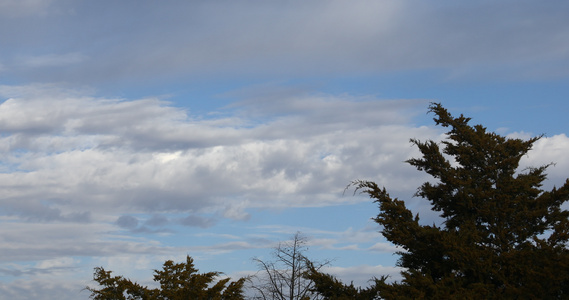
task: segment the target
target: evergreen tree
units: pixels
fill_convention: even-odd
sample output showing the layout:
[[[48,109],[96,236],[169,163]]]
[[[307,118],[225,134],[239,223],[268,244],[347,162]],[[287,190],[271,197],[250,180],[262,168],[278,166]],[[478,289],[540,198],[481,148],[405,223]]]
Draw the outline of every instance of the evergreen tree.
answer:
[[[423,158],[411,159],[406,162],[436,178],[435,182],[427,182],[420,186],[416,195],[429,201],[433,210],[439,212],[444,222],[440,225],[420,225],[418,213],[415,217],[402,200],[391,198],[385,189],[370,181],[356,181],[352,183],[355,188],[367,194],[379,204],[380,214],[374,219],[382,228],[382,234],[392,243],[402,248],[398,265],[404,268],[402,282],[386,283],[385,277],[375,282],[379,297],[387,299],[565,299],[569,298],[569,212],[560,206],[569,199],[569,179],[561,187],[546,191],[541,188],[548,165],[519,170],[519,161],[541,137],[524,140],[507,138],[491,132],[481,125],[469,126],[470,118],[453,116],[439,104],[430,105],[436,124],[448,128],[447,139],[442,142],[411,140],[420,150]]]
[[[309,262],[308,270],[304,273],[304,277],[314,283],[313,284],[312,291],[316,294],[321,296],[321,299],[332,300],[367,300],[376,299],[378,294],[378,289],[381,283],[381,280],[373,279],[379,283],[367,288],[355,287],[352,282],[350,285],[346,285],[333,276],[321,272],[310,263]]]
[[[161,283],[159,289],[151,289],[144,287],[121,276],[111,276],[112,271],[107,271],[100,267],[95,268],[94,279],[102,288],[98,289],[87,287],[87,290],[91,291],[91,298],[103,300],[129,300],[133,299],[150,300],[166,299],[173,300],[191,299],[200,300],[243,300],[243,286],[245,282],[244,278],[232,282],[227,278],[215,282],[215,279],[222,273],[216,272],[211,272],[200,274],[194,266],[192,258],[188,256],[185,263],[181,263],[177,264],[170,260],[164,263],[162,271],[155,270],[154,281]]]

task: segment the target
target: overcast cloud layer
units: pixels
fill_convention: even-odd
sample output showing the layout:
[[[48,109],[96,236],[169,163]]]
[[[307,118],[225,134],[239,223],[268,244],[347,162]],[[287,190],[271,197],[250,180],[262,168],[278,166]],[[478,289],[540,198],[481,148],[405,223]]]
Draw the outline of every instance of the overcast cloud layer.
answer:
[[[545,188],[564,183],[569,167],[569,141],[565,119],[569,81],[569,4],[559,1],[472,1],[468,3],[403,1],[305,1],[274,3],[262,1],[174,1],[170,2],[134,1],[0,0],[0,255],[0,296],[12,299],[87,299],[93,266],[101,266],[148,284],[153,270],[167,259],[183,260],[189,253],[202,271],[222,271],[233,277],[254,273],[251,257],[269,258],[270,248],[299,230],[308,235],[312,257],[336,259],[327,271],[362,286],[373,276],[391,275],[393,280],[399,279],[392,245],[384,240],[371,220],[378,209],[365,198],[343,190],[352,179],[371,179],[387,187],[392,195],[403,198],[426,223],[440,221],[420,199],[410,197],[427,177],[403,162],[419,153],[409,142],[410,138],[441,140],[445,131],[434,126],[426,112],[429,102],[440,101],[455,114],[474,115],[473,123],[512,137],[526,138],[544,133],[520,167],[552,164]],[[495,101],[494,94],[517,96]]]
[[[558,78],[567,76],[569,42],[566,38],[569,33],[565,13],[569,8],[569,4],[558,1],[545,1],[540,6],[531,1],[474,1],[459,5],[451,1],[428,3],[416,1],[305,1],[278,3],[259,1],[221,1],[214,2],[176,1],[169,5],[152,1],[80,1],[2,0],[0,39],[4,42],[0,54],[3,74],[26,80],[78,82],[86,84],[113,81],[123,82],[185,76],[189,78],[246,76],[291,77],[331,74],[349,74],[387,72],[400,70],[435,69],[445,70],[448,76],[481,76],[495,78]]]

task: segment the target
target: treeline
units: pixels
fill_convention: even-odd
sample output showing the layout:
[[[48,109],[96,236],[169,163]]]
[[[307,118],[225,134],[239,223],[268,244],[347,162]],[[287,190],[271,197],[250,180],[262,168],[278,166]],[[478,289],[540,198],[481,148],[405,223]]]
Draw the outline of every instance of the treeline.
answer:
[[[547,165],[518,170],[520,160],[542,136],[525,140],[508,138],[489,131],[481,125],[469,125],[470,118],[462,116],[454,117],[438,103],[432,103],[429,108],[436,124],[449,129],[443,142],[410,140],[421,151],[422,157],[410,159],[406,162],[436,179],[425,183],[418,188],[416,195],[426,200],[444,221],[441,225],[421,225],[418,213],[414,215],[406,206],[404,201],[391,197],[385,188],[371,181],[354,181],[349,186],[368,195],[378,204],[379,212],[375,220],[380,226],[384,237],[404,250],[399,253],[398,265],[404,269],[401,282],[388,282],[386,277],[372,278],[370,287],[363,288],[343,283],[333,276],[320,271],[328,262],[314,263],[303,255],[304,240],[297,233],[290,244],[281,244],[276,250],[276,259],[286,267],[257,259],[261,271],[255,278],[242,278],[232,282],[228,278],[219,280],[219,272],[200,273],[194,268],[192,259],[188,257],[186,263],[176,264],[171,261],[165,263],[162,271],[155,271],[154,280],[160,283],[160,288],[148,289],[102,268],[95,268],[94,279],[101,288],[88,288],[93,299],[255,299],[302,300],[327,299],[569,299],[569,211],[561,207],[569,198],[569,179],[561,187],[548,190],[542,189],[542,183],[546,178]]]

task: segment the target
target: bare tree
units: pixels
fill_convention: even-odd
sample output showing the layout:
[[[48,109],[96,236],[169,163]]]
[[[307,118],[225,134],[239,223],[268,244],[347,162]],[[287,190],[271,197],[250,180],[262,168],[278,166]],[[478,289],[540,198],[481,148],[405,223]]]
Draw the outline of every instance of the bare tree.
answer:
[[[310,266],[314,266],[317,270],[330,263],[330,261],[319,262],[317,263],[311,261],[304,255],[308,249],[307,242],[307,238],[298,231],[289,241],[281,242],[274,250],[273,255],[274,261],[267,261],[257,258],[252,259],[259,265],[260,270],[251,280],[251,285],[255,293],[254,299],[267,300],[316,300],[321,299],[318,295],[312,292],[313,285],[312,281],[304,277]]]

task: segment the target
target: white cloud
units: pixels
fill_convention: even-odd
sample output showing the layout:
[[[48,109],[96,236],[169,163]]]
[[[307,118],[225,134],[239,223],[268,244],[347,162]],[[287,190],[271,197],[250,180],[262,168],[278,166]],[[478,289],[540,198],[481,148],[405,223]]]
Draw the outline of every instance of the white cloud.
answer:
[[[260,100],[240,104],[226,120],[194,118],[186,112],[158,99],[125,100],[98,98],[47,86],[1,86],[0,93],[6,100],[0,104],[1,157],[0,189],[2,193],[0,205],[5,215],[2,220],[2,261],[6,264],[37,260],[37,265],[17,269],[3,268],[5,274],[19,274],[18,284],[27,285],[24,275],[39,281],[41,274],[57,274],[58,278],[69,278],[70,270],[77,267],[86,269],[85,264],[77,265],[74,257],[124,258],[130,260],[149,254],[154,263],[178,253],[207,256],[271,247],[274,240],[255,238],[216,243],[212,245],[166,246],[158,241],[159,237],[168,237],[181,225],[209,229],[224,218],[248,220],[251,209],[325,206],[363,200],[357,197],[342,197],[343,188],[351,180],[358,178],[380,179],[397,190],[402,190],[411,182],[406,171],[399,171],[403,160],[414,152],[408,143],[408,136],[432,134],[432,129],[406,127],[407,113],[425,102],[417,101],[386,101],[328,96],[297,95],[276,107],[270,106],[250,111]],[[326,242],[320,239],[321,248],[366,250],[356,245],[378,235],[349,231]],[[121,273],[120,264],[109,261],[111,269]],[[13,285],[4,285],[5,294],[13,293]],[[261,115],[265,122],[255,124],[254,117]],[[406,178],[403,185],[396,184],[398,176]],[[148,238],[132,238],[139,234],[151,235]],[[343,244],[338,243],[337,238],[347,238]],[[329,106],[339,110],[336,114]]]
[[[361,197],[342,197],[344,187],[353,179],[369,179],[387,187],[393,195],[402,194],[406,200],[426,177],[403,161],[419,154],[409,143],[409,138],[439,139],[439,129],[409,125],[415,112],[426,108],[426,101],[393,100],[389,101],[359,97],[294,93],[282,98],[279,104],[265,102],[259,97],[246,98],[217,119],[202,119],[158,99],[123,100],[85,96],[81,92],[33,86],[0,86],[0,93],[6,100],[0,104],[0,170],[0,209],[5,213],[0,231],[2,263],[40,261],[37,265],[19,269],[2,268],[4,273],[33,274],[63,272],[76,266],[73,257],[123,258],[128,261],[147,254],[152,262],[186,252],[203,256],[270,247],[271,239],[239,239],[207,245],[164,246],[157,237],[167,237],[181,226],[212,228],[225,219],[248,220],[252,209],[277,209],[297,207],[320,207],[368,200]],[[340,232],[319,233],[311,245],[327,250],[365,253],[394,251],[393,247],[383,243],[374,227]],[[539,140],[530,154],[528,164],[557,162],[559,166],[551,167],[553,180],[561,178],[568,162],[563,160],[569,144],[565,134]],[[330,270],[347,278],[363,283],[371,277],[398,273],[396,268],[376,266]],[[3,285],[7,295],[14,292],[12,285]],[[136,234],[147,234],[148,238],[135,238]]]
[[[37,264],[37,268],[45,269],[48,268],[65,268],[72,267],[76,266],[79,261],[75,259],[68,257],[64,257],[62,258],[58,258],[46,260],[42,261]]]
[[[393,244],[385,242],[379,242],[375,244],[367,249],[368,250],[381,252],[390,253],[394,253],[403,251],[403,249],[396,247]]]
[[[92,283],[86,281],[82,281],[74,279],[62,280],[54,280],[53,276],[44,278],[32,280],[19,279],[9,283],[3,282],[0,281],[0,292],[5,299],[23,300],[44,298],[47,296],[51,299],[69,300],[88,299],[90,293],[82,288]]]
[[[140,212],[180,211],[193,212],[218,212],[227,217],[247,219],[246,209],[254,207],[320,206],[349,201],[332,191],[339,191],[351,180],[365,176],[379,176],[385,184],[396,190],[405,188],[396,184],[396,178],[407,175],[401,171],[402,162],[414,152],[407,142],[410,136],[429,134],[429,129],[387,125],[409,118],[398,111],[424,102],[371,101],[363,102],[340,98],[304,97],[280,105],[286,113],[275,118],[273,107],[263,110],[269,122],[251,127],[216,126],[214,122],[193,120],[185,112],[157,99],[147,99],[130,101],[81,97],[58,92],[50,96],[50,90],[43,89],[41,96],[31,87],[32,92],[16,95],[0,105],[0,127],[5,133],[0,153],[4,162],[2,178],[5,206],[11,211],[23,214],[35,220],[71,220],[78,218],[88,221],[86,213],[104,213],[112,206],[116,213],[132,210]],[[339,112],[334,113],[329,104]]]
[[[551,164],[546,171],[547,177],[544,187],[545,189],[549,189],[554,186],[559,187],[563,185],[568,177],[567,172],[569,168],[569,159],[565,153],[569,153],[569,138],[564,134],[560,134],[549,137],[543,137],[534,144],[533,148],[529,151],[527,155],[523,157],[520,163],[520,168],[534,167],[538,167]]]
[[[351,197],[341,197],[343,187],[353,179],[369,179],[387,187],[395,194],[416,189],[426,177],[403,161],[419,154],[408,142],[409,138],[438,138],[438,132],[428,127],[414,128],[404,124],[410,119],[404,114],[426,103],[421,101],[385,101],[352,99],[348,96],[339,97],[302,95],[284,99],[278,104],[259,105],[259,99],[239,107],[242,123],[250,123],[250,117],[261,116],[266,122],[244,127],[193,118],[185,112],[157,99],[119,100],[88,97],[41,88],[43,94],[30,87],[30,92],[17,94],[17,88],[3,87],[0,91],[12,97],[0,105],[0,129],[5,133],[1,138],[2,175],[3,205],[7,211],[35,221],[92,222],[112,211],[116,220],[121,214],[174,212],[189,213],[182,223],[203,227],[212,226],[215,221],[210,216],[203,218],[197,215],[204,213],[246,221],[249,208],[270,208],[324,206],[362,200]],[[556,136],[540,140],[535,146],[539,159],[562,160],[566,136]]]

